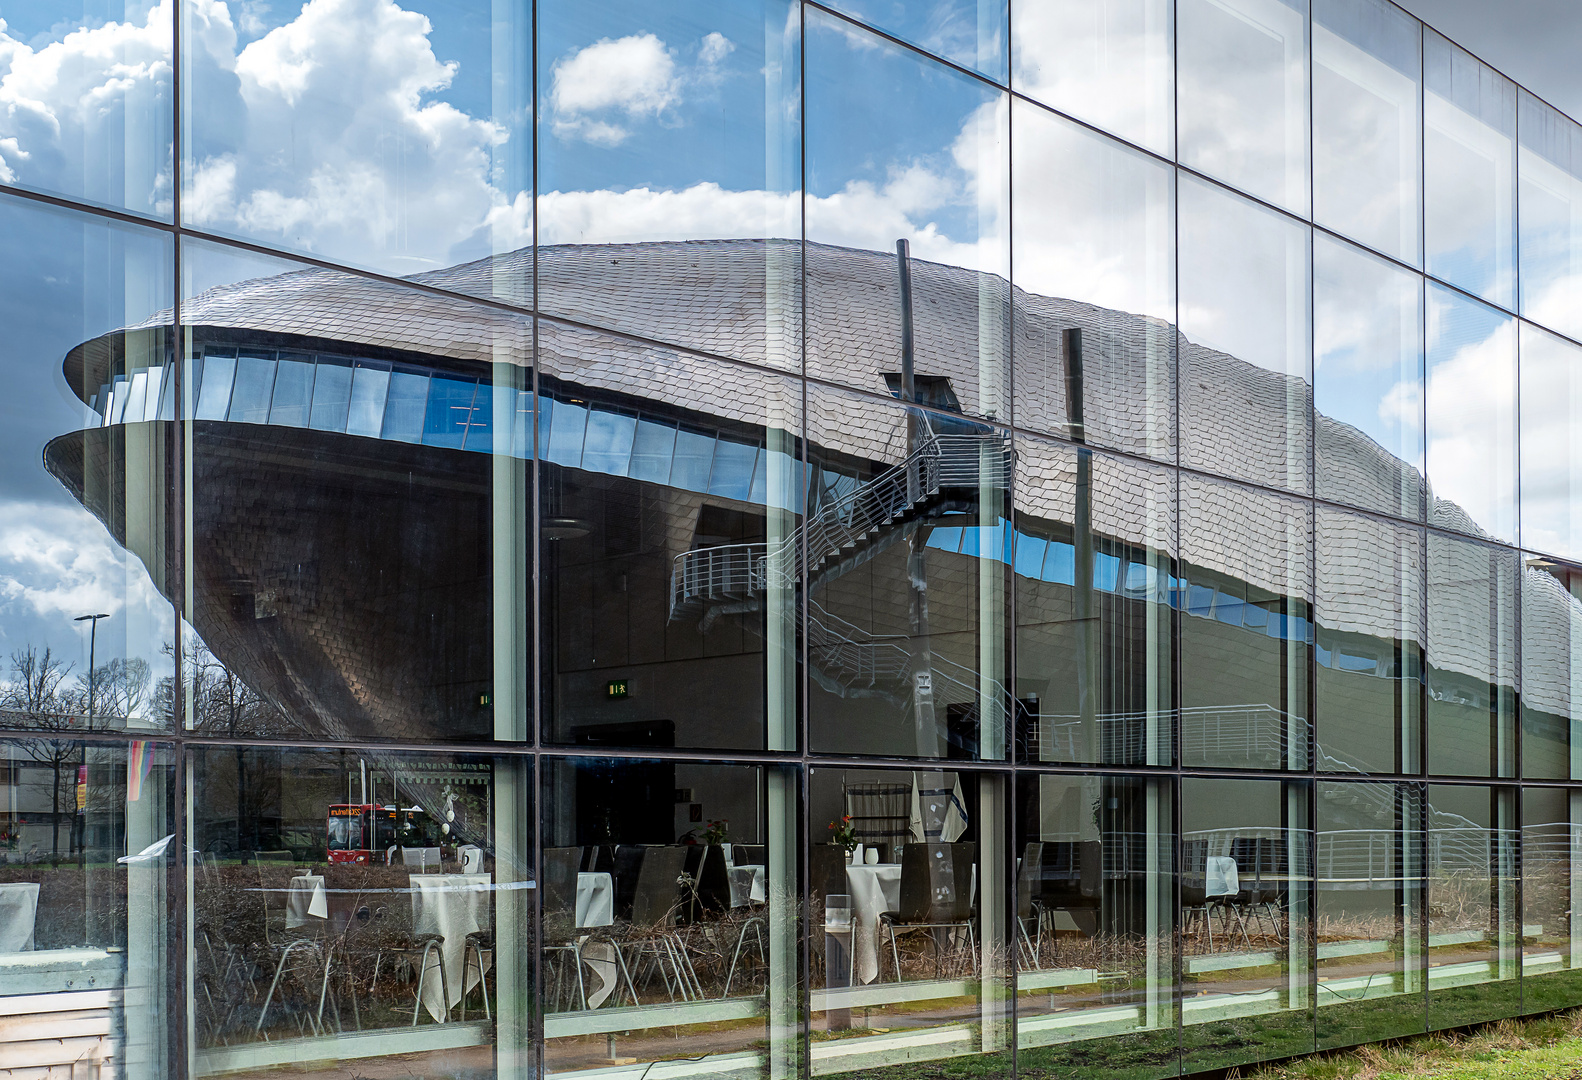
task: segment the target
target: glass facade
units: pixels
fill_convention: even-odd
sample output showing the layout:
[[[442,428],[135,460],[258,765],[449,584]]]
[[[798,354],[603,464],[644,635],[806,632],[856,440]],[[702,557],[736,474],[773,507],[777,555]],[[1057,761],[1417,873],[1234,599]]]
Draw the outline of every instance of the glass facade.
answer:
[[[1168,1078],[1582,1003],[1574,893],[1582,848],[1582,128],[1385,0],[827,1],[430,0],[294,5],[96,1],[0,8],[0,82],[27,97],[0,126],[0,968],[0,1062],[20,1073],[161,1078],[363,1075],[781,1080],[836,1074]]]

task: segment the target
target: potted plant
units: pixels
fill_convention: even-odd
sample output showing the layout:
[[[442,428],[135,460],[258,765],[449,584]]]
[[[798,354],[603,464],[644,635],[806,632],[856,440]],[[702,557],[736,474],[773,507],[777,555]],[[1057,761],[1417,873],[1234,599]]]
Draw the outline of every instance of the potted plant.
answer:
[[[832,833],[830,842],[843,848],[849,861],[853,853],[859,845],[859,841],[852,823],[852,816],[848,814],[836,821],[831,821],[828,826]]]

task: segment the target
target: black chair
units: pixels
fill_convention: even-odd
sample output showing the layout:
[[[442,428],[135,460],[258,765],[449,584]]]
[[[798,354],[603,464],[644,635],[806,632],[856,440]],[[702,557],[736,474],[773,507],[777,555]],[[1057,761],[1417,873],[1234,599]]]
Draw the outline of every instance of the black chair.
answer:
[[[1040,962],[1042,933],[1042,911],[1036,894],[1041,877],[1042,842],[1027,842],[1017,875],[1016,892],[1019,949],[1027,967],[1036,968]],[[1029,923],[1034,928],[1030,934]]]
[[[1277,943],[1284,943],[1280,914],[1287,891],[1283,881],[1284,846],[1272,838],[1233,838],[1231,846],[1231,856],[1237,864],[1239,890],[1232,902],[1242,920],[1244,941],[1250,947],[1251,943],[1245,929],[1246,923],[1252,920],[1261,930],[1267,917],[1271,934]],[[1272,880],[1265,881],[1266,872]]]
[[[683,942],[674,928],[682,905],[680,878],[685,869],[688,852],[685,846],[652,846],[642,849],[641,861],[632,884],[630,920],[624,931],[611,936],[617,963],[634,1005],[642,1005],[637,992],[639,976],[645,984],[658,974],[670,1000],[699,1000],[704,994]]]
[[[1037,903],[1042,912],[1066,911],[1081,931],[1090,938],[1097,935],[1099,913],[1102,903],[1103,863],[1103,847],[1100,841],[1048,842],[1043,844],[1037,896]]]
[[[582,849],[574,847],[548,847],[543,850],[543,948],[546,970],[545,988],[553,1007],[560,1004],[561,982],[570,982],[575,989],[578,1009],[587,1009],[587,998],[576,919],[576,897],[578,868],[583,854]],[[551,953],[563,957],[558,972],[550,961]]]
[[[903,851],[898,911],[881,913],[881,927],[888,932],[897,983],[903,980],[897,940],[901,933],[926,931],[933,944],[935,978],[940,976],[949,933],[960,930],[965,932],[971,972],[976,978],[978,963],[971,897],[972,877],[976,856],[976,844],[969,842],[945,843],[930,842],[907,844]]]
[[[847,880],[846,871],[848,856],[844,848],[834,844],[814,844],[809,849],[810,894],[816,908],[822,909],[825,897],[830,894],[848,894],[850,890]]]
[[[612,855],[612,873],[614,885],[613,915],[616,920],[631,920],[636,886],[648,845],[619,845],[614,848]]]
[[[685,922],[696,922],[706,913],[717,914],[730,909],[730,892],[729,871],[722,848],[716,845],[686,845],[683,849],[686,855],[684,873],[694,882],[684,899],[682,913]]]
[[[1212,928],[1209,922],[1208,900],[1206,892],[1206,866],[1208,843],[1205,839],[1182,842],[1182,864],[1180,878],[1183,941],[1191,935],[1195,926],[1200,938],[1206,932],[1212,950]]]
[[[732,865],[766,865],[766,845],[744,844],[732,844]]]

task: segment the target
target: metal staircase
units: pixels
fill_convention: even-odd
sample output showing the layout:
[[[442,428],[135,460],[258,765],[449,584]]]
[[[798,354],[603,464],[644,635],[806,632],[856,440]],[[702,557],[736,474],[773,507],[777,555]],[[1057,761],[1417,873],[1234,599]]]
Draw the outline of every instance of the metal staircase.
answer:
[[[841,497],[822,506],[783,542],[738,544],[693,549],[678,555],[673,566],[670,609],[671,621],[699,618],[705,626],[720,614],[758,610],[769,587],[795,589],[804,579],[814,586],[859,566],[906,536],[950,502],[955,493],[970,493],[973,498],[982,486],[1007,488],[1011,471],[1011,447],[1007,435],[986,430],[967,434],[940,434],[930,431],[904,460]]]

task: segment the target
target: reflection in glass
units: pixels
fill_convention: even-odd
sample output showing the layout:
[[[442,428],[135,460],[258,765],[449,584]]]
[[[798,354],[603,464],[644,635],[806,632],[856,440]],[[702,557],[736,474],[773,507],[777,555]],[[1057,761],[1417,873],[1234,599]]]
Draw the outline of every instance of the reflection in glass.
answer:
[[[796,369],[801,353],[800,47],[797,8],[786,0],[758,0],[724,5],[696,0],[655,5],[634,0],[538,3],[539,138],[537,221],[537,304],[547,312],[725,356]],[[495,286],[522,290],[510,298],[525,305],[533,301],[531,267],[514,261]],[[630,84],[611,82],[611,71],[629,72]]]
[[[807,792],[809,969],[811,973],[811,1074],[874,1074],[868,1070],[892,1064],[994,1054],[977,1060],[988,1068],[1010,1069],[1009,955],[1011,859],[1006,832],[1011,794],[1009,777],[954,770],[913,771],[816,768],[809,774]]]
[[[1521,1009],[1518,944],[1516,791],[1508,787],[1428,785],[1428,1029],[1433,1030],[1512,1015]]]
[[[1413,519],[1421,519],[1423,508],[1423,285],[1420,277],[1320,233],[1314,243],[1314,321],[1315,477],[1318,497]]]
[[[546,592],[542,615],[545,734],[551,741],[636,747],[678,746],[788,749],[796,746],[796,595],[804,543],[835,543],[819,528],[798,528],[805,488],[799,448],[801,387],[790,378],[545,321],[540,323],[539,440],[539,570]],[[831,450],[851,452],[870,432],[833,432]]]
[[[1310,228],[1201,181],[1184,178],[1180,187],[1180,328],[1182,333],[1179,392],[1182,463],[1218,474],[1298,491],[1308,491],[1309,416],[1311,411],[1309,262]]]
[[[6,642],[0,660],[0,693],[20,700],[0,702],[0,727],[113,730],[162,729],[170,724],[175,620],[169,598],[176,589],[167,518],[175,386],[169,323],[173,257],[168,236],[15,198],[0,199],[0,316],[8,330],[0,346],[0,463],[0,622]]]
[[[1316,737],[1320,770],[1336,772],[1412,773],[1421,771],[1424,623],[1423,588],[1424,534],[1420,529],[1400,526],[1379,519],[1318,506],[1317,510],[1316,683]]]
[[[1582,338],[1582,126],[1523,90],[1519,92],[1518,192],[1521,314],[1575,338]]]
[[[829,6],[956,64],[972,69],[997,82],[1005,83],[1006,77],[1007,0],[939,0],[926,4],[909,3],[904,0],[832,0]]]
[[[1014,326],[1018,422],[1071,438],[1169,460],[1174,457],[1174,171],[1167,166],[1020,99],[1014,105],[1013,174],[1023,179],[1016,185]]]
[[[1314,1047],[1313,1001],[1309,988],[1312,935],[1311,787],[1304,781],[1184,779],[1181,790],[1181,856],[1180,873],[1182,974],[1183,1074],[1310,1052]]]
[[[1259,198],[1306,216],[1309,200],[1309,75],[1307,63],[1308,0],[1180,0],[1177,11],[1178,113],[1180,162],[1231,184]]]
[[[474,273],[451,283],[468,293],[511,300],[531,296],[532,168],[531,5],[522,0],[455,0],[414,11],[393,3],[355,10],[315,4],[248,8],[234,20],[224,5],[182,3],[182,224],[393,274],[413,274],[480,259]]]
[[[1125,1060],[1136,1078],[1174,1076],[1178,1073],[1173,936],[1174,859],[1171,781],[1166,779],[1024,774],[1018,780],[1016,812],[1016,918],[1018,1074],[1065,1077],[1094,1061]]]
[[[1183,473],[1180,483],[1181,577],[1169,583],[1174,604],[1180,612],[1181,688],[1181,764],[1189,766],[1307,769],[1310,727],[1308,700],[1309,649],[1313,640],[1310,606],[1312,510],[1309,504]]]
[[[1515,320],[1442,287],[1431,286],[1428,293],[1426,376],[1426,461],[1430,498],[1430,523],[1474,535],[1513,542],[1516,537],[1516,442],[1517,340]]]
[[[1041,3],[1019,3],[1012,5],[1012,89],[1168,157],[1174,157],[1174,74],[1173,9],[1168,0],[1047,0]]]
[[[167,1017],[181,1005],[170,997],[181,983],[168,965],[180,939],[171,914],[177,904],[178,848],[170,843],[175,815],[175,772],[169,747],[147,741],[103,742],[48,737],[0,741],[0,1006],[7,1016],[6,1060],[17,1074],[60,1075],[101,1073],[153,1080],[177,1074],[180,1042],[171,1038]]]
[[[806,12],[806,198],[807,370],[809,374],[881,395],[897,393],[906,356],[931,404],[989,418],[1009,417],[1008,94],[811,8]]]
[[[204,735],[312,735],[344,739],[517,739],[525,736],[528,617],[526,606],[528,471],[533,442],[513,417],[532,414],[531,402],[518,400],[532,341],[531,322],[524,317],[370,279],[190,241],[184,251],[185,415],[191,416],[186,502],[190,535],[183,675],[194,703],[188,725]]]
[[[1516,604],[1517,554],[1507,549],[1430,532],[1428,537],[1427,770],[1431,775],[1515,776],[1516,638]]]
[[[1520,598],[1521,610],[1522,731],[1521,766],[1523,778],[1582,779],[1582,569],[1542,557],[1527,556],[1522,571]]]
[[[1016,593],[1016,734],[1018,755],[1023,761],[1162,765],[1172,763],[1172,622],[1169,589],[1175,544],[1175,477],[1170,470],[1125,461],[1078,447],[1028,438],[1020,441],[1015,489],[1019,494],[1012,566]]]
[[[481,1071],[530,1045],[529,1013],[534,975],[532,819],[528,759],[337,750],[212,747],[193,750],[189,762],[193,796],[186,842],[193,859],[191,882],[197,1072],[265,1073],[301,1061],[333,1058],[345,1062],[402,1053],[406,1068],[468,1065]],[[435,1028],[450,1032],[439,1047]]]
[[[742,1076],[796,1075],[799,1055],[791,1032],[800,1030],[797,937],[795,784],[791,773],[777,769],[668,761],[580,758],[551,760],[544,765],[542,858],[544,1038],[545,1068],[551,1076],[607,1065],[612,1055],[640,1063],[672,1060],[681,1044]]]
[[[1012,454],[1009,434],[972,420],[812,386],[808,386],[809,489],[806,565],[806,630],[811,747],[826,752],[994,760],[1006,758],[1009,523],[1007,493]]]
[[[1520,506],[1522,543],[1530,548],[1573,558],[1582,557],[1582,348],[1524,322],[1519,325],[1520,364],[1521,482]]]
[[[1433,31],[1424,29],[1425,99],[1425,242],[1429,272],[1501,306],[1512,309],[1515,302],[1515,155],[1516,95],[1513,83]]]
[[[1421,73],[1420,24],[1386,0],[1314,0],[1314,220],[1408,264],[1419,265],[1419,199],[1420,175],[1418,105]]]
[[[74,0],[69,3],[8,4],[0,34],[0,80],[6,84],[7,107],[0,119],[0,182],[167,220],[172,215],[172,25],[174,4],[117,0]]]
[[[1535,1012],[1567,1007],[1582,1001],[1582,976],[1573,944],[1582,932],[1572,899],[1578,887],[1577,873],[1582,867],[1582,796],[1572,789],[1529,787],[1522,791],[1522,914],[1521,947],[1522,1011]]]
[[[1317,1033],[1319,1050],[1421,1032],[1425,1028],[1422,919],[1424,915],[1423,792],[1421,785],[1319,781],[1316,792]]]

